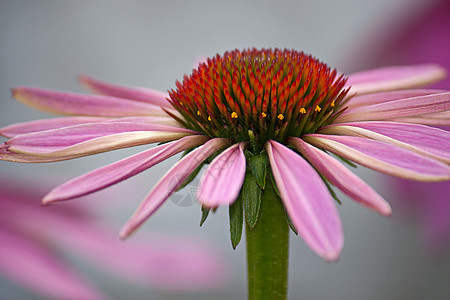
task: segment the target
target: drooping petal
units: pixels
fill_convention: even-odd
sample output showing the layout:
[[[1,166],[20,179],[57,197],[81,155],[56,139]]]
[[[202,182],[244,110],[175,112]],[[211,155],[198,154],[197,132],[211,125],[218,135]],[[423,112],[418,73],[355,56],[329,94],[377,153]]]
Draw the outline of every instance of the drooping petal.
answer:
[[[319,133],[356,136],[369,138],[392,144],[444,162],[450,163],[450,132],[448,131],[422,125],[390,122],[375,122],[354,122],[328,126],[323,128]]]
[[[443,93],[447,92],[444,90],[422,89],[414,89],[412,90],[405,90],[384,92],[371,94],[359,95],[352,97],[346,102],[346,106],[352,108],[360,106],[365,106],[397,100],[408,98],[418,97],[435,94]]]
[[[446,75],[446,70],[436,64],[422,64],[420,65],[387,67],[364,71],[348,75],[347,87],[351,87],[349,94],[359,94],[359,95],[377,92],[406,89],[410,89],[427,85],[443,79]]]
[[[341,163],[331,156],[298,138],[290,138],[290,142],[301,154],[307,158],[309,162],[333,184],[351,198],[357,202],[378,212],[383,215],[391,215],[391,210],[390,205],[377,193],[373,189],[357,176],[349,170]]]
[[[78,154],[63,156],[65,155],[57,156],[37,156],[32,154],[28,154],[12,152],[9,150],[9,146],[5,143],[0,145],[0,160],[13,162],[24,163],[43,163],[54,162],[72,159],[84,156],[83,154]]]
[[[13,232],[5,231],[2,225],[0,228],[0,253],[0,269],[30,290],[37,292],[43,296],[58,299],[108,299],[103,295],[70,269],[70,267],[65,265],[62,261],[57,258],[57,253],[54,253],[49,249],[38,244],[30,241]]]
[[[26,122],[18,123],[7,126],[0,129],[0,135],[10,138],[14,137],[20,134],[24,134],[42,131],[61,128],[66,127],[77,125],[90,123],[101,122],[109,120],[109,118],[97,117],[64,117],[60,118],[44,119]]]
[[[45,204],[76,198],[102,189],[124,180],[146,170],[172,156],[180,152],[199,145],[205,142],[208,138],[204,136],[196,135],[185,137],[173,142],[167,143],[157,147],[147,150],[104,167],[99,168],[81,176],[71,180],[55,188],[46,195],[42,201]]]
[[[36,109],[51,113],[66,115],[95,116],[112,117],[137,116],[168,116],[159,106],[141,102],[108,96],[96,95],[88,95],[48,90],[44,89],[29,87],[17,87],[12,90],[12,94],[14,98],[23,103]]]
[[[192,151],[185,156],[166,173],[149,193],[132,216],[122,228],[120,234],[123,239],[130,235],[150,216],[182,185],[187,178],[203,161],[216,152],[221,150],[229,144],[229,140],[222,138],[214,138],[205,143],[204,145]]]
[[[152,124],[141,123],[117,122],[104,122],[100,123],[91,123],[27,134],[19,135],[5,142],[9,147],[8,151],[38,155],[68,156],[76,154],[106,151],[120,148],[139,145],[154,142],[159,142],[171,140],[183,136],[194,133],[194,132],[183,128]]]
[[[92,91],[99,94],[109,96],[133,100],[166,107],[172,108],[171,104],[165,99],[169,97],[168,94],[156,90],[140,87],[132,87],[114,84],[101,80],[85,75],[80,75],[78,79],[83,86]]]
[[[27,154],[12,152],[8,150],[9,146],[5,143],[4,143],[0,145],[0,160],[13,162],[24,163],[42,163],[53,162],[70,159],[80,156],[52,157],[46,157],[38,156]]]
[[[215,158],[207,168],[200,181],[200,187],[197,192],[197,198],[201,204],[207,207],[216,207],[220,205],[230,205],[236,200],[240,191],[244,180],[246,168],[246,162],[243,150],[245,145],[242,143],[238,143],[230,147]]]
[[[318,254],[328,260],[332,261],[338,259],[343,246],[343,237],[342,228],[339,216],[333,200],[327,188],[322,180],[308,162],[307,162],[296,153],[281,144],[270,140],[266,145],[266,149],[268,154],[273,174],[285,208],[292,222],[306,243]]]
[[[366,106],[357,107],[348,109],[341,114],[335,121],[334,123],[352,122],[359,121],[372,121],[423,115],[442,112],[450,110],[450,92],[446,92],[444,93],[434,94],[425,96],[402,99]]]
[[[389,175],[415,180],[424,181],[444,181],[450,179],[450,167],[441,162],[418,154],[391,144],[365,138],[333,135],[311,134],[303,136],[303,140],[320,148],[327,150],[345,158],[367,167]]]
[[[165,117],[153,116],[141,116],[139,117],[126,117],[120,118],[98,117],[63,117],[59,118],[43,119],[32,121],[18,123],[7,126],[0,129],[0,135],[10,138],[14,137],[20,134],[24,134],[66,127],[84,124],[102,122],[121,122],[144,123],[156,124],[177,127],[183,127],[170,116]]]

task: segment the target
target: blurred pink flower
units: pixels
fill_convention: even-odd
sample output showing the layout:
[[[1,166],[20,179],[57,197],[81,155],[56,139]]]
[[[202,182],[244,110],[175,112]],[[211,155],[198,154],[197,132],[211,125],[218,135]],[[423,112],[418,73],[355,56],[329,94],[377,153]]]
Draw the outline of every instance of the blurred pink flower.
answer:
[[[388,179],[386,183],[394,194],[392,198],[395,200],[393,204],[400,213],[404,212],[418,221],[426,243],[432,251],[439,252],[450,246],[450,185],[448,182],[432,183],[427,184],[397,179],[395,181]]]
[[[158,289],[183,290],[209,290],[222,286],[226,272],[226,268],[213,249],[202,241],[185,238],[172,238],[154,235],[144,240],[136,240],[125,243],[118,239],[113,229],[102,226],[77,203],[61,206],[45,208],[39,205],[40,193],[32,191],[28,183],[26,190],[23,183],[6,181],[2,178],[0,185],[0,272],[25,287],[46,297],[60,299],[110,299],[85,279],[64,258],[64,253],[80,255],[86,260],[107,272],[134,283],[145,285]]]
[[[449,54],[450,44],[450,1],[445,0],[431,1],[412,18],[403,19],[397,15],[395,22],[397,26],[388,30],[379,30],[384,33],[378,35],[380,39],[363,42],[365,51],[358,51],[361,55],[361,61],[363,61],[369,66],[376,66],[380,64],[417,64],[434,62],[438,64],[448,71],[450,68],[450,58]],[[450,77],[448,76],[442,80],[433,84],[431,87],[441,89],[448,89],[450,85]],[[373,47],[376,43],[377,47]]]
[[[376,40],[367,41],[362,47],[365,51],[358,51],[362,54],[359,59],[371,65],[395,63],[409,64],[414,63],[437,63],[446,69],[450,71],[450,0],[431,1],[412,18],[405,19],[400,27],[388,31],[380,30],[383,34]],[[433,250],[438,251],[450,246],[450,182],[428,183],[413,182],[401,179],[386,178],[385,182],[395,194],[393,205],[397,205],[402,211],[413,215],[420,223],[427,243]],[[450,85],[450,76],[441,81],[434,83],[432,87],[438,89],[448,89]],[[448,131],[448,126],[440,128]],[[375,44],[382,46],[370,47]],[[402,21],[396,20],[397,23]]]

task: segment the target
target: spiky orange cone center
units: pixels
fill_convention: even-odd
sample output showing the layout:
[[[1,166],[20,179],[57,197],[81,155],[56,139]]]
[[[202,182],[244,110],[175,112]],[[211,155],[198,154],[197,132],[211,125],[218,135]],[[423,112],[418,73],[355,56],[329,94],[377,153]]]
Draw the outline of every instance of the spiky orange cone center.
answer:
[[[222,56],[218,55],[199,65],[190,76],[185,76],[183,82],[176,82],[177,89],[169,91],[170,101],[185,119],[178,119],[185,127],[201,132],[209,136],[229,138],[236,142],[249,141],[261,150],[266,141],[272,139],[283,143],[288,136],[298,136],[313,132],[321,126],[329,124],[343,109],[342,101],[349,90],[343,90],[346,80],[343,76],[337,77],[337,72],[313,57],[293,50],[265,49],[250,49],[242,51],[236,50],[226,53]]]

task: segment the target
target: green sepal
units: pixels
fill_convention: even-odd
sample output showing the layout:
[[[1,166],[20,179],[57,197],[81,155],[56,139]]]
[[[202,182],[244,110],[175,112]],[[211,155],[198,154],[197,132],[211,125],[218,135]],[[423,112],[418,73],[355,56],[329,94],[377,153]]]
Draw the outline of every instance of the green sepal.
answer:
[[[297,235],[298,235],[298,231],[293,224],[286,210],[285,211],[285,216],[289,226],[292,231]]]
[[[252,151],[256,153],[258,146],[257,148],[257,143],[255,135],[253,131],[252,130],[248,130],[248,135],[250,142],[250,147],[252,150]]]
[[[266,174],[268,174],[268,176],[271,180],[272,185],[274,189],[274,190],[278,197],[281,197],[276,184],[275,180],[271,171],[270,171]]]
[[[178,191],[182,189],[192,182],[196,177],[202,168],[204,164],[205,163],[202,163],[187,177],[183,183],[177,190]]]
[[[236,249],[240,241],[242,236],[243,224],[243,208],[242,193],[241,193],[233,204],[229,206],[230,229],[230,233],[231,241],[233,249]]]
[[[254,155],[247,158],[248,165],[256,181],[260,188],[264,190],[265,188],[267,173],[268,162],[267,158],[265,154],[261,154],[257,155]]]
[[[206,208],[202,206],[201,210],[202,212],[202,214],[200,222],[200,226],[202,226],[204,222],[205,222],[209,214],[210,210],[209,208]]]
[[[342,203],[340,199],[337,196],[333,188],[332,187],[331,183],[329,182],[328,181],[323,175],[319,173],[323,181],[327,187],[331,195],[335,200],[337,202],[341,205]]]
[[[174,119],[184,127],[187,128],[188,126],[188,124],[181,118],[177,116],[170,111],[166,109],[163,107],[161,107],[161,109]]]
[[[255,176],[251,173],[247,172],[244,181],[243,186],[241,191],[244,204],[245,219],[250,228],[254,228],[256,224],[259,215],[261,203],[261,198],[262,190],[258,184]]]
[[[183,183],[177,190],[178,191],[184,188],[185,187],[195,179],[202,168],[205,164],[208,164],[221,152],[219,151],[210,156],[193,171],[186,179]],[[180,158],[182,158],[195,149],[197,149],[194,147],[183,152],[182,157]]]
[[[356,168],[359,166],[357,165],[351,161],[345,158],[338,155],[335,156],[337,157],[345,163],[350,166],[354,168]]]

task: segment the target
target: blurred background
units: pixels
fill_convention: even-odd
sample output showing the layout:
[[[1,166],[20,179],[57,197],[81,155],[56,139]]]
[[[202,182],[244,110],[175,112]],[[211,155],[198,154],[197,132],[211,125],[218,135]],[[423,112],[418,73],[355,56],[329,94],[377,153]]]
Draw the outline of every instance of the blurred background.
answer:
[[[76,81],[77,74],[87,74],[116,83],[148,87],[164,91],[174,87],[175,80],[190,72],[198,56],[211,56],[234,48],[259,47],[291,48],[309,53],[345,73],[396,61],[404,57],[416,46],[404,47],[392,56],[395,36],[400,36],[412,24],[446,1],[431,0],[257,1],[85,1],[37,1],[1,0],[0,8],[0,128],[15,122],[32,120],[51,116],[23,106],[10,98],[10,87],[28,85],[59,90],[83,92]],[[448,299],[450,295],[450,253],[448,244],[430,245],[422,221],[403,208],[409,206],[408,202],[395,200],[400,197],[387,179],[359,166],[357,172],[393,205],[393,217],[385,218],[356,205],[341,195],[343,202],[339,209],[343,222],[345,237],[345,246],[339,262],[328,264],[308,249],[298,236],[291,236],[289,299]],[[167,202],[136,235],[145,236],[147,232],[178,235],[209,241],[217,250],[217,255],[227,262],[230,269],[220,288],[184,292],[152,289],[123,282],[117,283],[108,276],[100,276],[86,264],[76,262],[77,268],[114,299],[244,299],[246,294],[245,243],[232,250],[229,238],[228,209],[222,207],[199,228],[200,208],[189,195],[196,182]],[[117,231],[132,213],[148,191],[179,157],[175,157],[138,176],[97,194],[94,201],[89,197],[77,200],[113,221]],[[88,171],[145,149],[138,147],[65,162],[27,165],[0,162],[0,179],[14,177],[26,189],[29,181],[51,187]],[[42,299],[0,274],[1,299]],[[433,28],[442,45],[428,45],[430,49],[447,46],[450,39],[448,19],[447,23]],[[441,210],[444,225],[449,220],[450,206],[445,204]],[[448,203],[450,191],[447,184],[442,191]],[[445,228],[441,239],[449,238],[450,234]],[[432,56],[421,59],[431,62],[438,57]],[[397,61],[401,64],[415,62],[411,60]],[[420,215],[425,207],[415,211]],[[406,36],[415,36],[414,30]]]

